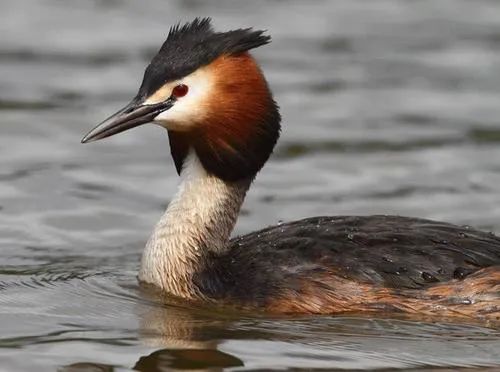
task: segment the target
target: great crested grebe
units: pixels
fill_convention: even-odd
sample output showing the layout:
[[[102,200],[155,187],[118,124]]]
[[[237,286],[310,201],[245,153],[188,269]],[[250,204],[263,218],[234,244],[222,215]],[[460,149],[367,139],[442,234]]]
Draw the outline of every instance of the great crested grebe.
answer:
[[[166,41],[146,69],[138,94],[127,106],[90,131],[83,139],[83,143],[101,139],[149,122],[159,124],[168,130],[171,153],[181,180],[179,189],[148,241],[142,257],[139,280],[156,286],[172,295],[186,299],[232,305],[244,308],[256,308],[271,312],[296,313],[396,312],[443,316],[469,316],[500,320],[500,239],[492,234],[441,222],[396,216],[359,216],[315,217],[278,225],[232,239],[230,237],[247,190],[258,172],[271,155],[280,133],[280,114],[261,70],[248,51],[271,41],[261,30],[241,29],[225,32],[214,32],[207,17],[171,28]]]

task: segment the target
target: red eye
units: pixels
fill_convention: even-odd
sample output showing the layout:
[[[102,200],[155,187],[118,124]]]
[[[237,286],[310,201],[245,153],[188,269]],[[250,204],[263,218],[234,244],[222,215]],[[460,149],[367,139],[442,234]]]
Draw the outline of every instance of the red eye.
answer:
[[[183,84],[179,84],[173,88],[172,95],[177,98],[185,96],[188,92],[189,89],[187,85]]]

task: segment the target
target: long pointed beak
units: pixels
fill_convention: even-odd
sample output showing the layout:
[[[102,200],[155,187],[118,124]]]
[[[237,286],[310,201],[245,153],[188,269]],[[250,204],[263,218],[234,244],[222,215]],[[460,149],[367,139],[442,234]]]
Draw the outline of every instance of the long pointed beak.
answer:
[[[158,114],[171,108],[174,103],[174,99],[169,99],[160,103],[150,104],[142,104],[138,103],[134,100],[125,107],[108,118],[91,130],[81,141],[81,143],[86,143],[95,141],[120,133],[124,131],[152,121]]]

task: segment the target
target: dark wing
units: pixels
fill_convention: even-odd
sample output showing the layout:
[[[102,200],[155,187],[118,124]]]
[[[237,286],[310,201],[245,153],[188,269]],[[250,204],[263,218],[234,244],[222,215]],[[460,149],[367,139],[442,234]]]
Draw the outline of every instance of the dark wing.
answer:
[[[422,219],[381,215],[373,216],[315,217],[270,227],[232,240],[230,255],[233,265],[241,265],[241,269],[272,273],[273,277],[286,277],[303,275],[305,279],[312,273],[323,270],[334,272],[346,279],[394,288],[424,288],[437,283],[462,278],[479,269],[500,264],[500,239],[493,234],[451,224]]]

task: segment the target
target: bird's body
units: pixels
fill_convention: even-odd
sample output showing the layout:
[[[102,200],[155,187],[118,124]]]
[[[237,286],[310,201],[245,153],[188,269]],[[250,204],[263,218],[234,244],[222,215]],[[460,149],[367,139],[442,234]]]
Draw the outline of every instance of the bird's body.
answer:
[[[210,275],[201,276],[199,283],[210,283],[221,296],[227,295],[229,302],[241,302],[279,312],[297,313],[402,312],[431,315],[457,314],[494,317],[500,315],[500,269],[497,265],[500,259],[500,239],[488,233],[444,223],[421,219],[381,215],[368,216],[314,217],[272,227],[234,239],[227,253],[214,261],[218,277],[222,282],[217,291],[217,282],[208,280]],[[225,288],[233,289],[225,293]]]
[[[212,31],[208,19],[197,20],[182,27],[174,27],[162,48],[147,69],[139,93],[127,107],[89,133],[84,142],[106,137],[147,122],[155,122],[168,129],[172,156],[181,178],[179,190],[148,241],[142,259],[139,279],[160,288],[170,294],[187,299],[281,313],[304,313],[397,312],[437,316],[469,316],[500,320],[500,239],[492,234],[441,222],[395,216],[315,217],[275,226],[230,240],[230,236],[246,193],[256,175],[271,154],[280,132],[280,115],[260,69],[247,50],[269,42],[262,32],[249,29],[218,33]]]

